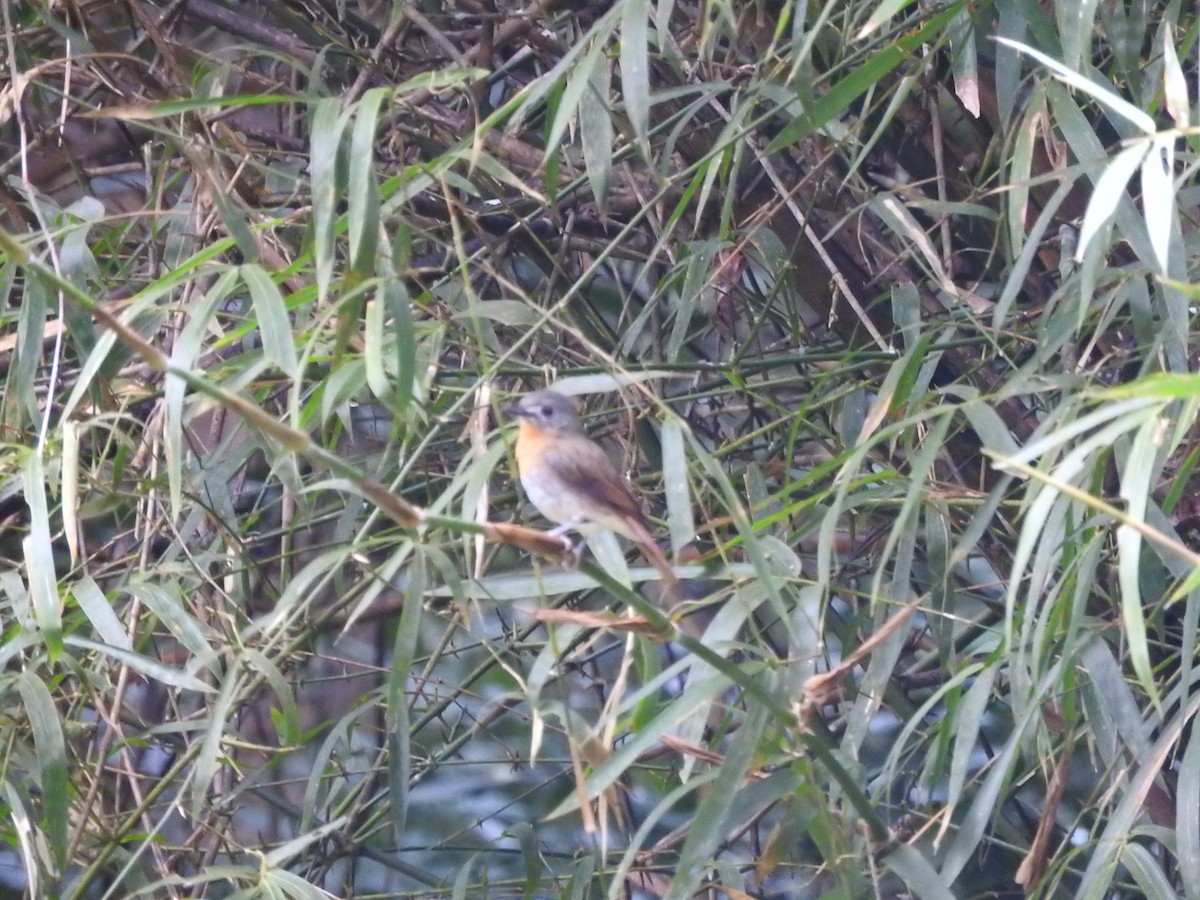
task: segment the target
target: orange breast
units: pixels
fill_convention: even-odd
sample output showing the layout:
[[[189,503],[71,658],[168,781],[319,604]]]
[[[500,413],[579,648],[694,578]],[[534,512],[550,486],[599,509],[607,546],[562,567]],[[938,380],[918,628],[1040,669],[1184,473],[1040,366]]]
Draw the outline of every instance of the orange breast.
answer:
[[[522,418],[519,422],[518,436],[515,447],[515,455],[519,471],[523,475],[536,469],[539,462],[547,440],[547,433],[533,425],[528,419]]]
[[[553,456],[546,453],[553,444],[563,438],[535,426],[523,419],[520,423],[515,452],[522,485],[529,500],[544,516],[553,522],[561,524],[588,518],[575,491],[563,481],[550,461]]]

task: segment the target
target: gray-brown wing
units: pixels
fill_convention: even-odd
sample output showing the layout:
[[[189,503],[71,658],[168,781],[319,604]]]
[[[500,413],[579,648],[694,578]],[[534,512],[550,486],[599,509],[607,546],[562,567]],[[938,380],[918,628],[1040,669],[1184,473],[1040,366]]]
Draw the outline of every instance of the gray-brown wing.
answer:
[[[565,483],[578,491],[606,505],[618,514],[631,517],[645,528],[646,523],[640,507],[621,475],[601,448],[589,439],[583,438],[577,441],[563,442],[560,447],[548,452],[548,460]]]

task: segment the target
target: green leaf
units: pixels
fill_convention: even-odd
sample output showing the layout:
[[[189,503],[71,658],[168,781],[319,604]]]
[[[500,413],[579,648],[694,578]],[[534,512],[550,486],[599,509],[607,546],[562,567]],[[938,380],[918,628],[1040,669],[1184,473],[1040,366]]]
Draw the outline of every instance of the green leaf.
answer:
[[[867,20],[860,28],[853,38],[857,41],[862,41],[870,37],[915,0],[882,0],[874,8]]]
[[[339,182],[339,158],[343,134],[350,113],[341,113],[340,101],[335,98],[322,98],[316,102],[311,114],[309,171],[313,204],[313,236],[318,301],[322,303],[326,301],[332,279],[336,250],[336,208],[342,186]]]
[[[906,886],[914,895],[922,900],[954,900],[958,895],[952,890],[951,883],[942,878],[933,866],[917,847],[900,843],[887,853],[883,861],[886,867],[900,877]]]
[[[425,559],[422,553],[416,552],[408,570],[407,591],[408,602],[404,603],[396,632],[387,687],[386,723],[388,750],[388,779],[390,799],[390,817],[392,830],[395,841],[403,841],[409,810],[409,789],[413,768],[409,702],[406,692],[418,648],[423,606],[419,599],[423,594],[426,581]]]
[[[62,874],[67,861],[70,801],[73,793],[68,771],[65,740],[62,731],[58,709],[46,683],[31,670],[27,670],[18,677],[16,682],[33,737],[39,773],[38,782],[41,789],[42,821],[58,875]]]
[[[90,575],[82,574],[74,581],[70,589],[72,595],[104,643],[121,650],[132,650],[132,642],[129,634],[114,611],[108,599]]]
[[[396,381],[391,403],[396,415],[402,417],[414,395],[417,364],[417,343],[415,326],[410,299],[405,285],[396,277],[384,276],[381,285],[381,298],[390,316],[396,357]]]
[[[1075,70],[1078,60],[1064,64],[1037,50],[1022,43],[1001,37],[997,41],[1024,53],[1043,64],[1068,85],[1086,93],[1111,111],[1127,120],[1146,136],[1152,136],[1157,130],[1154,120],[1150,115],[1103,85],[1082,75]],[[1085,4],[1094,7],[1095,0],[1082,0]]]
[[[621,31],[620,58],[621,80],[625,109],[638,144],[639,150],[645,160],[650,161],[649,129],[650,87],[649,47],[648,38],[650,7],[649,0],[626,0],[621,5]]]
[[[1176,855],[1180,868],[1181,880],[1187,900],[1200,900],[1200,807],[1194,799],[1200,795],[1200,737],[1193,728],[1189,735],[1179,768],[1176,796]]]
[[[1076,259],[1080,260],[1101,232],[1114,218],[1121,203],[1127,201],[1126,188],[1129,181],[1147,158],[1148,148],[1144,143],[1138,142],[1120,151],[1107,165],[1100,176],[1090,197],[1080,233]]]
[[[745,779],[769,719],[767,708],[757,704],[751,706],[739,730],[738,740],[730,744],[710,791],[695,812],[672,880],[664,896],[664,900],[689,900],[699,888],[709,865],[719,847],[737,823],[733,820],[730,799],[746,788]]]
[[[218,654],[210,645],[201,626],[185,607],[175,582],[152,584],[147,581],[135,580],[126,585],[126,590],[144,604],[192,656],[186,668],[190,671],[203,667],[209,668],[215,674],[219,673]]]
[[[1072,0],[1072,2],[1054,3],[1053,8],[1056,14],[1063,46],[1064,62],[1071,69],[1080,69],[1086,53],[1090,50],[1093,37],[1097,0]]]
[[[350,157],[353,163],[349,168],[347,196],[347,220],[349,235],[350,267],[362,279],[375,274],[379,232],[380,195],[374,166],[375,140],[380,106],[391,93],[387,88],[372,88],[366,92],[357,105],[350,145]]]
[[[236,285],[238,270],[226,269],[208,290],[204,292],[189,309],[188,319],[171,347],[171,363],[180,369],[191,370],[204,350],[204,343],[213,324],[212,320],[217,309]],[[165,437],[165,453],[172,519],[179,520],[183,514],[184,405],[188,384],[181,378],[167,374],[164,387]]]
[[[660,436],[661,444],[664,491],[667,508],[667,518],[673,550],[677,553],[696,538],[695,524],[692,518],[693,507],[689,482],[689,471],[683,432],[685,425],[678,419],[671,415],[663,421]]]
[[[768,145],[765,152],[773,154],[824,128],[830,121],[844,114],[855,100],[868,91],[874,89],[880,81],[909,59],[909,55],[934,36],[940,35],[944,27],[958,15],[958,4],[953,5],[924,21],[923,27],[906,35],[893,44],[872,54],[860,67],[840,78],[799,116],[790,121]]]
[[[609,95],[610,76],[608,59],[599,41],[585,59],[576,77],[585,83],[577,106],[580,137],[587,175],[595,203],[601,214],[607,210],[608,188],[612,178],[613,133]]]
[[[40,454],[34,450],[25,455],[23,470],[24,493],[29,512],[29,532],[21,541],[26,576],[28,580],[34,618],[51,658],[56,659],[62,650],[62,612],[57,583],[58,579],[53,550],[43,466]]]
[[[263,344],[264,354],[267,360],[276,366],[289,378],[297,377],[299,366],[295,349],[292,323],[283,297],[274,281],[262,267],[257,265],[243,265],[240,273],[250,292]]]
[[[114,646],[73,635],[67,635],[64,639],[65,645],[103,654],[139,673],[166,686],[204,693],[214,693],[215,689],[195,676],[118,646]]]

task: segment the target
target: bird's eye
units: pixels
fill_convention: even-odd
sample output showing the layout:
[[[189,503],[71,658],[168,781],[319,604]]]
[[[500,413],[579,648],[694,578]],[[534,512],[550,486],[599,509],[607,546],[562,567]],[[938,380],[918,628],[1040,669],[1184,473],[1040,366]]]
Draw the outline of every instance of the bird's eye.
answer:
[[[546,418],[551,418],[553,415],[553,409],[550,405],[546,405],[541,408],[542,415]]]

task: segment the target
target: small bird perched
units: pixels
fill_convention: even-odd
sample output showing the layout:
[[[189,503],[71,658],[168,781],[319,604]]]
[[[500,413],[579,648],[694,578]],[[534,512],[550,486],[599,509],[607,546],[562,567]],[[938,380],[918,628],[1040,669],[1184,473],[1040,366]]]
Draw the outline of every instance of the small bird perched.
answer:
[[[631,539],[671,586],[679,581],[666,557],[654,539],[650,527],[624,479],[601,447],[586,435],[573,401],[556,392],[542,389],[528,394],[504,411],[520,420],[515,452],[521,483],[530,501],[545,517],[558,524],[552,533],[561,534],[573,529],[586,536],[603,529],[615,531]]]

